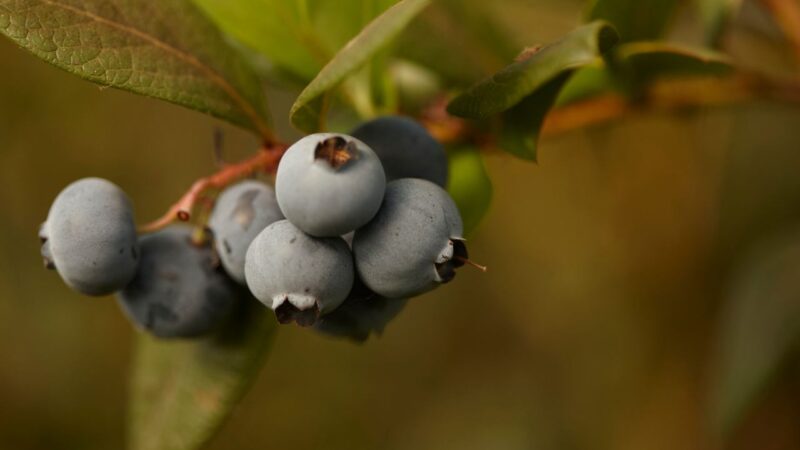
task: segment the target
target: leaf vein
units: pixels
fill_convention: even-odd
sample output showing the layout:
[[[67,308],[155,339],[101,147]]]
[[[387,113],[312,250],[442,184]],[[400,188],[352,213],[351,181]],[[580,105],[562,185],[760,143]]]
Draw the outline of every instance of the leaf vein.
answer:
[[[245,114],[265,139],[272,139],[272,134],[253,106],[242,97],[236,89],[214,70],[203,63],[195,57],[153,36],[133,27],[73,6],[53,0],[41,0],[42,3],[59,8],[100,24],[110,27],[148,43],[168,53],[194,67],[209,80],[220,88]]]

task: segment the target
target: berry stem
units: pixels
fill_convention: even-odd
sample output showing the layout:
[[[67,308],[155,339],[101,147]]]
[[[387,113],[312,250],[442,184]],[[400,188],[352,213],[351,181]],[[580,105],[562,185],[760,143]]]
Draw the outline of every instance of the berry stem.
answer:
[[[455,256],[454,259],[463,263],[471,266],[485,273],[486,271],[487,273],[489,267],[478,264],[471,260],[467,258],[465,258],[461,256]]]
[[[213,189],[217,190],[225,187],[237,181],[259,172],[268,173],[274,173],[283,154],[289,146],[283,144],[269,144],[263,146],[253,157],[238,163],[225,165],[217,172],[209,176],[195,181],[188,191],[160,218],[141,227],[139,231],[143,233],[156,231],[176,221],[189,221],[192,216],[192,211],[206,192]]]

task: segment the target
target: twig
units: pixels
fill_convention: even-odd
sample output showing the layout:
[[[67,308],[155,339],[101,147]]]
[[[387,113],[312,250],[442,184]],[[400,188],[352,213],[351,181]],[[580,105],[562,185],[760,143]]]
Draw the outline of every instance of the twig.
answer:
[[[800,65],[800,5],[794,0],[761,0],[761,2],[770,12],[791,46],[795,55],[796,60]]]
[[[800,83],[789,80],[770,80],[755,74],[743,73],[727,79],[697,79],[659,82],[652,85],[641,102],[633,103],[620,94],[607,94],[557,108],[550,112],[543,126],[542,134],[546,136],[558,135],[573,130],[610,122],[636,113],[649,112],[674,112],[684,110],[742,103],[759,99],[765,99],[796,104],[800,103]]]
[[[220,189],[234,182],[259,172],[272,173],[276,170],[279,161],[288,146],[282,144],[263,147],[254,157],[241,162],[227,165],[214,174],[195,181],[188,191],[160,218],[141,227],[140,232],[151,232],[162,228],[176,221],[190,221],[192,210],[206,192],[213,189]]]
[[[474,141],[478,133],[474,126],[470,121],[448,114],[446,109],[449,98],[443,95],[437,98],[421,112],[419,119],[420,123],[424,126],[435,139],[443,144],[448,144],[472,140]]]
[[[756,74],[742,72],[738,75],[724,79],[695,79],[654,83],[645,93],[641,101],[634,102],[620,94],[613,93],[599,96],[557,108],[549,113],[543,125],[542,134],[546,136],[556,135],[617,120],[636,113],[649,112],[669,112],[763,99],[800,104],[800,81],[769,79]],[[288,146],[284,144],[267,144],[253,157],[240,163],[224,165],[216,174],[197,180],[190,188],[162,217],[141,227],[141,232],[153,232],[178,220],[187,221],[191,219],[192,211],[208,191],[221,189],[236,181],[259,172],[274,173],[283,154]],[[438,141],[447,144],[468,143],[483,149],[491,149],[495,145],[489,130],[479,127],[477,123],[449,115],[446,110],[447,99],[443,96],[423,111],[419,120]]]

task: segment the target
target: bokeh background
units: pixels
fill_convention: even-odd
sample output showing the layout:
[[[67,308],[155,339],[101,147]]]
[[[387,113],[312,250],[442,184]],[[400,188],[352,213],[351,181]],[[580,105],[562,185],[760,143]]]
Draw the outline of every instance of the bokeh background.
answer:
[[[758,243],[800,228],[800,108],[778,103],[756,102],[723,108],[698,109],[677,114],[643,114],[612,124],[544,140],[538,165],[490,152],[485,160],[494,185],[494,201],[487,217],[470,238],[471,256],[491,269],[486,273],[462,269],[455,283],[411,302],[380,338],[358,345],[291,326],[281,328],[269,358],[252,389],[210,448],[359,449],[800,449],[800,363],[790,358],[765,388],[727,444],[721,442],[709,427],[715,381],[719,328],[732,292]],[[69,291],[55,274],[42,269],[36,232],[54,196],[69,182],[87,175],[112,179],[130,194],[141,222],[156,218],[198,177],[213,171],[213,129],[225,130],[225,157],[231,161],[247,156],[258,144],[250,135],[188,110],[84,82],[38,60],[5,39],[0,39],[0,388],[0,449],[118,449],[124,446],[126,393],[134,333],[112,298],[88,299]],[[497,2],[491,13],[524,45],[546,43],[576,26],[583,2],[571,1]],[[745,5],[727,44],[736,58],[780,74],[796,70],[775,26],[760,9]],[[270,100],[283,136],[294,136],[285,119],[296,92],[275,91]],[[690,41],[697,29],[689,7],[674,26],[672,39]]]

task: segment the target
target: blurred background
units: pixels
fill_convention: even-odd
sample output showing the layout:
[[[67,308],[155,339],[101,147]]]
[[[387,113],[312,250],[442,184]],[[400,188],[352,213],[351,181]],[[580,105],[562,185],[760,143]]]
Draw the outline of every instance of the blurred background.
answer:
[[[544,140],[536,165],[497,152],[484,155],[495,190],[490,212],[470,238],[471,257],[490,268],[487,274],[463,268],[454,284],[412,301],[379,338],[360,345],[291,326],[281,327],[272,352],[253,389],[209,448],[364,449],[800,449],[800,361],[796,353],[800,326],[800,258],[783,258],[775,269],[774,253],[797,245],[800,222],[800,108],[778,103],[753,102],[724,108],[695,109],[677,114],[646,114]],[[158,217],[198,177],[213,172],[213,131],[220,126],[225,132],[225,157],[232,161],[248,156],[258,145],[250,135],[188,110],[111,89],[101,89],[40,61],[6,39],[0,39],[0,362],[0,449],[122,449],[128,374],[134,333],[112,298],[87,299],[67,289],[56,274],[43,270],[36,233],[55,195],[73,179],[100,175],[120,185],[132,197],[140,223]],[[575,27],[583,11],[582,1],[495,1],[489,12],[523,46],[549,42]],[[797,70],[779,31],[762,10],[746,2],[730,33],[727,48],[737,60],[781,74]],[[726,442],[713,429],[714,409],[725,404],[730,371],[756,367],[779,345],[779,358]],[[271,105],[283,137],[296,137],[285,118],[297,91],[272,91]],[[771,310],[788,321],[775,324],[785,341],[770,341],[771,323],[747,295],[774,294]],[[674,22],[671,40],[691,41],[697,29],[694,11],[687,7]],[[764,262],[784,275],[780,286],[761,287]],[[751,313],[754,326],[735,317]]]

